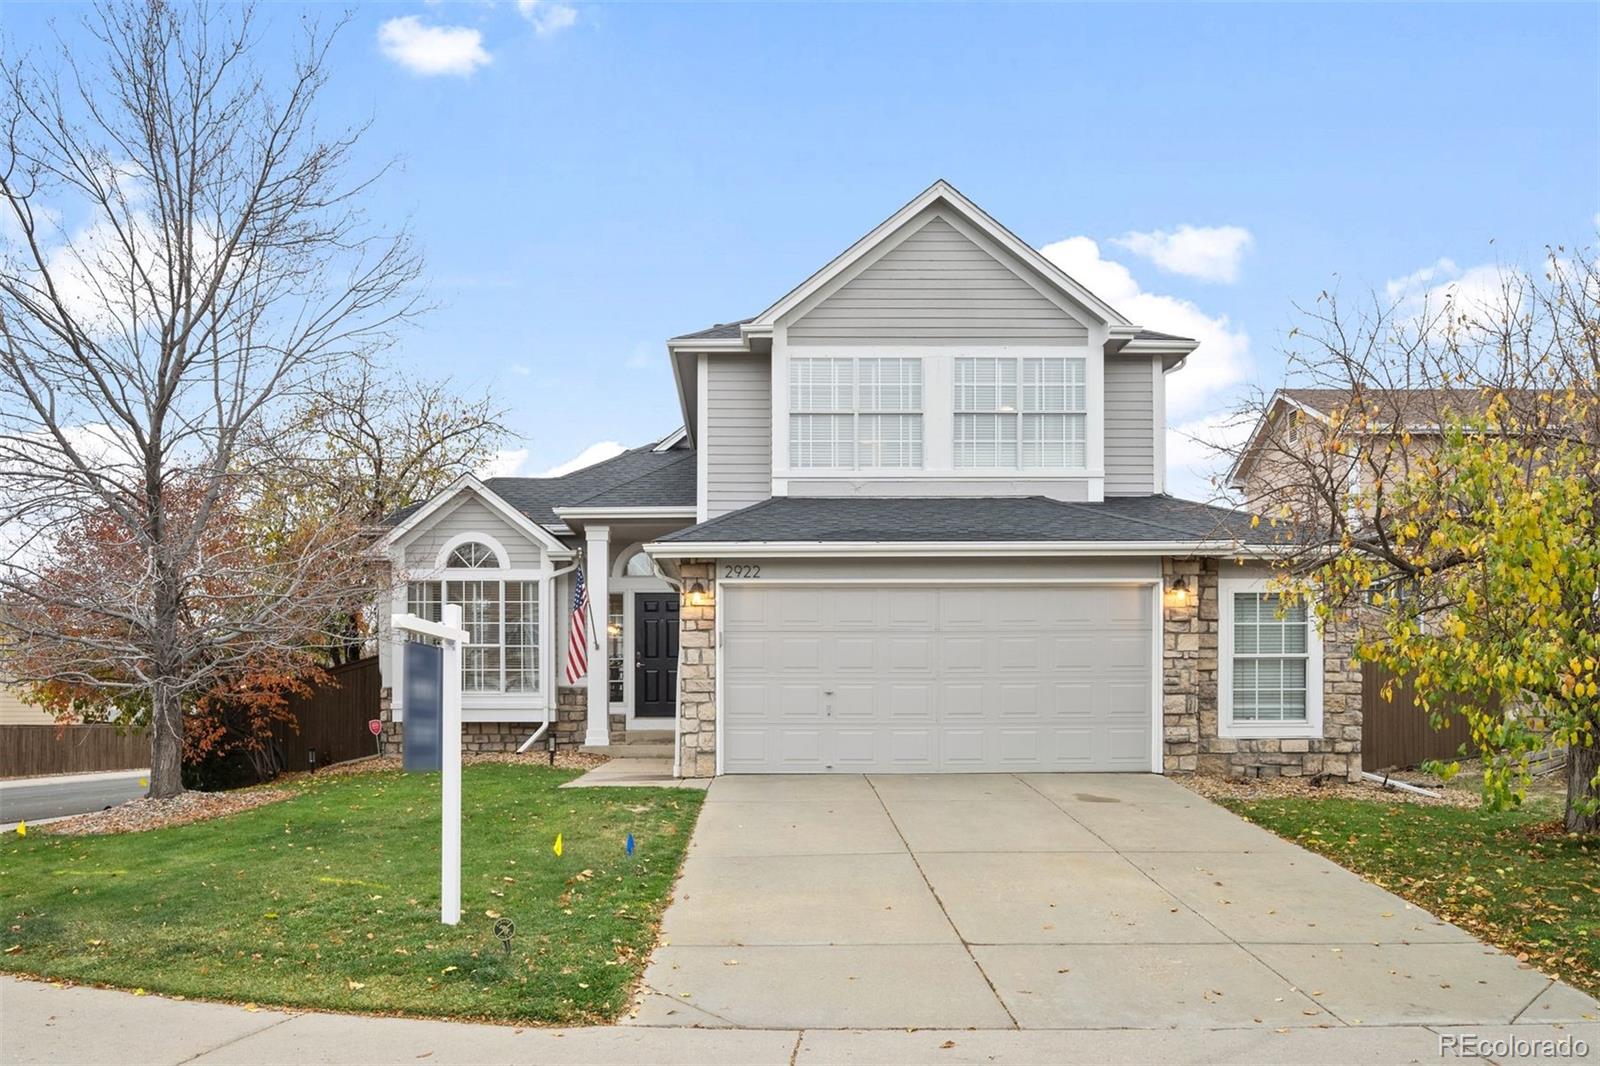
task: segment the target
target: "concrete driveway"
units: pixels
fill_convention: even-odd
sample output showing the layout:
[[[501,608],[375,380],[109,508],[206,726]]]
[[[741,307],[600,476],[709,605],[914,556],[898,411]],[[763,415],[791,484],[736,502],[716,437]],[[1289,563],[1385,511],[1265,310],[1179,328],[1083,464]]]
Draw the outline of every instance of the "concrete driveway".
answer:
[[[1241,819],[1161,777],[1145,775],[932,775],[928,776],[724,777],[712,783],[635,1017],[634,1024],[765,1028],[1196,1029],[1581,1023],[1600,1020],[1600,1005],[1382,889]]]

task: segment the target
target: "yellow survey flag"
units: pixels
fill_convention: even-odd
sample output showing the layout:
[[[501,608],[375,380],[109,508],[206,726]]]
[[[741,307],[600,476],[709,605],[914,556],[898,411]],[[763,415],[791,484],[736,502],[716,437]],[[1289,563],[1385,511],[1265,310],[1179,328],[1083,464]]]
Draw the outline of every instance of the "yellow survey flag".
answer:
[[[25,821],[19,821],[16,830],[17,835],[25,837],[26,835],[26,828]]]
[[[563,853],[563,841],[562,836],[559,832],[553,844],[553,853],[559,858]]]

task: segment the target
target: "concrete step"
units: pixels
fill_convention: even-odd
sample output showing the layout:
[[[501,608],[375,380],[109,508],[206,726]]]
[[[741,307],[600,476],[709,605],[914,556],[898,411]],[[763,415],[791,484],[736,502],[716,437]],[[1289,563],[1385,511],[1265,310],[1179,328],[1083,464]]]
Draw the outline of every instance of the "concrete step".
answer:
[[[652,737],[645,739],[636,734],[631,737],[620,740],[614,739],[610,745],[605,747],[584,745],[579,750],[583,752],[609,755],[614,758],[671,758],[673,751],[673,742],[670,734],[659,738]]]

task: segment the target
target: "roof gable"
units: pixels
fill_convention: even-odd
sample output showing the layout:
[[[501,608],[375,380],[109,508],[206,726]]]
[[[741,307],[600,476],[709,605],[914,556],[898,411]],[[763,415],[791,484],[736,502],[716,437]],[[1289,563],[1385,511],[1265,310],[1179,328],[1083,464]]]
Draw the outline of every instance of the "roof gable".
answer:
[[[1007,229],[944,180],[940,179],[790,292],[740,328],[745,335],[769,334],[777,322],[843,278],[859,272],[888,247],[893,247],[927,222],[923,214],[931,209],[951,225],[992,244],[994,250],[1007,256],[1040,291],[1047,291],[1082,308],[1084,313],[1109,326],[1131,327],[1126,318]]]
[[[1054,287],[984,237],[943,205],[934,205],[907,222],[901,230],[786,314],[787,339],[796,344],[839,342],[1052,343],[1085,344],[1089,323],[1099,321],[1092,311]]]

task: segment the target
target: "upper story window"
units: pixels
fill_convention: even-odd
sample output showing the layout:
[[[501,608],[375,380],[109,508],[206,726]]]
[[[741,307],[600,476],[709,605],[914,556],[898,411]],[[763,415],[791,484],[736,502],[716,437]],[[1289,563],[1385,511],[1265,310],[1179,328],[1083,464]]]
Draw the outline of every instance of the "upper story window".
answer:
[[[446,567],[472,569],[497,567],[499,563],[498,557],[492,549],[478,541],[468,541],[456,547],[451,553],[446,563]]]
[[[796,468],[917,468],[923,465],[923,376],[920,358],[801,358],[790,361],[790,461]]]
[[[1086,465],[1087,431],[1086,362],[1081,358],[957,358],[954,371],[954,461],[958,468],[1080,468]]]

